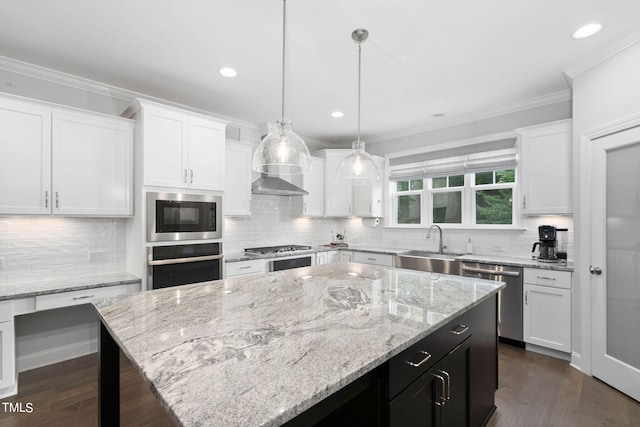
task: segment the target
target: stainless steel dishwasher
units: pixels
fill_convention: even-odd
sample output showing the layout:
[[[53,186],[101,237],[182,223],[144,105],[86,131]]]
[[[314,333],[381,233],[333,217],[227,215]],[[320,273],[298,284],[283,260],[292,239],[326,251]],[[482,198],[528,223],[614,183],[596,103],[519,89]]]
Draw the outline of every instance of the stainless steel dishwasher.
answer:
[[[490,280],[505,282],[507,286],[498,294],[498,334],[501,341],[524,348],[523,335],[523,269],[519,267],[507,266],[495,264],[463,262],[461,268],[461,276],[473,277]]]

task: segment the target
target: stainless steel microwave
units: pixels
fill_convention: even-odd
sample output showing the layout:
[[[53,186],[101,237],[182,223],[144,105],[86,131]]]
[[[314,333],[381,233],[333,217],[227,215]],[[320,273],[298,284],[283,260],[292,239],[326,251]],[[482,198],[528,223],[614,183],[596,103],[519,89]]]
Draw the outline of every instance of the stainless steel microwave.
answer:
[[[222,196],[175,193],[167,193],[147,192],[147,241],[151,242],[158,241],[171,241],[217,239],[222,238]]]

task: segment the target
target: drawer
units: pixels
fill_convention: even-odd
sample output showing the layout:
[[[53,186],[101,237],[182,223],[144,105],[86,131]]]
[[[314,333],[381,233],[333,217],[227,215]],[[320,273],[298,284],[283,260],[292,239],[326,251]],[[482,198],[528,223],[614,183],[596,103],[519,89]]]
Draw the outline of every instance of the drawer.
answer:
[[[572,272],[562,271],[531,268],[524,268],[524,283],[567,289],[571,289]]]
[[[464,313],[421,340],[390,360],[388,366],[388,380],[386,394],[386,398],[390,400],[426,372],[458,345],[472,335],[472,322],[473,310]]]
[[[268,270],[266,268],[267,260],[263,259],[257,259],[259,260],[254,260],[234,262],[230,262],[225,264],[226,270],[226,277],[229,277],[242,275],[264,273]]]
[[[111,286],[87,289],[43,295],[39,295],[35,297],[35,310],[39,311],[58,308],[90,303],[92,299],[110,297],[133,292],[137,289],[139,289],[139,285],[120,285],[116,286]]]
[[[366,252],[359,252],[355,251],[357,252],[353,252],[353,262],[370,264],[393,267],[393,255],[385,254],[381,254]]]

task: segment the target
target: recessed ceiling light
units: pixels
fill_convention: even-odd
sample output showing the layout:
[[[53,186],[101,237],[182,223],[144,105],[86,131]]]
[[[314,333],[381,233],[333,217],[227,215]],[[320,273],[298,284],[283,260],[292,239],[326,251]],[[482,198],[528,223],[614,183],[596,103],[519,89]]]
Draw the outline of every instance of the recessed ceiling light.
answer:
[[[442,117],[446,114],[443,113],[436,113],[432,115],[433,118],[437,118]]]
[[[332,118],[340,118],[344,116],[344,113],[340,111],[335,111],[330,114]]]
[[[587,38],[594,35],[602,30],[603,26],[598,23],[591,23],[583,26],[574,32],[571,37],[574,39],[582,39]]]
[[[220,74],[225,77],[232,78],[237,77],[238,74],[237,71],[232,68],[226,67],[218,70],[219,74]]]

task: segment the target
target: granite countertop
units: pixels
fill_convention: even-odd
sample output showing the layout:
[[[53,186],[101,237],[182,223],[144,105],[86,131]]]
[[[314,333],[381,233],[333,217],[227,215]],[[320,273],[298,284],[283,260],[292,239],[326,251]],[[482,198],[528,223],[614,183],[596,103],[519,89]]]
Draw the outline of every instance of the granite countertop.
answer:
[[[6,284],[0,284],[0,301],[30,297],[35,296],[87,289],[136,283],[141,282],[140,278],[128,273],[123,272],[121,273],[111,273],[79,276],[67,278],[61,278]]]
[[[157,397],[178,425],[271,426],[281,425],[391,358],[459,315],[475,306],[500,290],[504,283],[354,263],[338,263],[250,276],[240,276],[218,281],[157,290],[94,301],[94,305],[102,321],[120,347],[149,382]]]
[[[240,253],[225,255],[225,262],[233,262],[257,259],[267,259],[277,257],[302,255],[306,253],[312,253],[335,250],[343,250],[375,253],[393,255],[397,255],[409,251],[409,249],[403,248],[373,247],[364,246],[334,247],[327,245],[321,245],[319,246],[313,246],[309,251],[300,251],[277,254],[254,255],[250,254]],[[456,256],[457,260],[463,261],[491,263],[551,270],[568,271],[573,272],[573,262],[553,263],[549,263],[541,262],[535,259],[526,257],[511,257],[499,255],[480,255],[469,254]]]
[[[541,262],[536,259],[523,257],[513,257],[494,255],[476,255],[471,254],[467,255],[463,255],[456,258],[457,260],[464,261],[490,263],[515,266],[520,267],[527,267],[550,270],[566,271],[573,272],[573,262],[551,263],[545,262]]]

